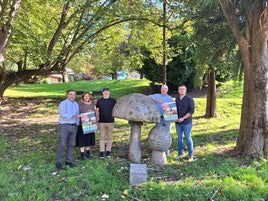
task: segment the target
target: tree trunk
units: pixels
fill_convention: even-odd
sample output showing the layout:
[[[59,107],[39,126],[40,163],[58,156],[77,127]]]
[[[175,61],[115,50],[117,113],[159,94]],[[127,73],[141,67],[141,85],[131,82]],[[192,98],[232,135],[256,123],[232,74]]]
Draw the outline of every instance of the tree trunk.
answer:
[[[2,2],[1,0],[1,9],[0,16],[1,20],[0,25],[0,68],[4,67],[3,66],[3,63],[5,59],[5,57],[6,51],[10,43],[12,36],[12,24],[18,11],[20,7],[21,0],[14,0],[12,1],[6,1]]]
[[[65,83],[66,81],[65,76],[66,74],[63,70],[62,75],[62,83]]]
[[[14,82],[12,80],[8,79],[7,78],[6,73],[5,75],[3,71],[0,71],[0,75],[1,73],[0,78],[0,99],[3,99],[3,96],[6,89],[11,86]]]
[[[118,78],[118,75],[116,71],[112,74],[112,79],[115,80],[119,79]]]
[[[10,72],[4,71],[1,67],[0,69],[0,99],[4,98],[3,97],[3,95],[6,89],[14,83],[17,83],[26,81],[33,76],[46,76],[50,74],[51,73],[51,69],[46,70],[42,70],[42,71],[38,69],[28,70],[24,70],[17,72]]]
[[[208,74],[208,87],[207,96],[206,111],[205,118],[215,118],[216,116],[216,88],[215,73],[215,69],[214,67],[210,66]]]
[[[244,69],[244,87],[241,120],[239,135],[237,139],[237,143],[236,150],[238,153],[253,157],[260,157],[267,156],[268,152],[268,101],[267,97],[268,81],[268,53],[267,44],[268,34],[267,30],[268,24],[268,15],[265,1],[254,1],[254,6],[249,3],[244,5],[245,6],[243,11],[245,15],[245,36],[240,30],[238,16],[236,12],[237,8],[230,2],[221,2],[221,7],[233,33],[240,50],[242,57]]]

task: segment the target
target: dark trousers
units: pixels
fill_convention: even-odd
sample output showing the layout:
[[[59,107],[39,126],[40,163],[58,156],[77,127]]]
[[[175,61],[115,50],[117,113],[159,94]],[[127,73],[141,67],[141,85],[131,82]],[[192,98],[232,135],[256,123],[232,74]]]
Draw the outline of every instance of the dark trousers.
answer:
[[[77,125],[64,124],[60,124],[59,127],[59,138],[57,152],[57,162],[62,163],[65,147],[67,146],[66,162],[72,162],[73,158],[73,153],[75,142],[77,130]]]

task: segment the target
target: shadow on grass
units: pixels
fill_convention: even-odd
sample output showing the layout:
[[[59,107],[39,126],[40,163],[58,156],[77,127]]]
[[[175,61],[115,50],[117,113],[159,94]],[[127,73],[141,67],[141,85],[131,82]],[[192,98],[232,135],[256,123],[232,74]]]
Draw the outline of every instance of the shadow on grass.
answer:
[[[0,143],[5,145],[6,151],[1,151],[3,158],[3,165],[8,171],[12,173],[11,179],[22,189],[27,189],[24,183],[18,180],[31,182],[31,189],[38,188],[39,192],[46,191],[42,195],[59,200],[85,186],[95,191],[94,197],[102,196],[101,189],[105,186],[108,181],[93,181],[94,175],[103,175],[107,179],[119,182],[121,184],[113,188],[113,192],[122,192],[129,187],[128,181],[129,175],[129,166],[128,155],[130,126],[117,126],[114,137],[114,141],[111,159],[99,159],[98,154],[99,150],[98,143],[98,131],[96,134],[96,146],[92,147],[93,158],[87,162],[78,160],[79,154],[79,148],[75,149],[74,157],[76,158],[77,166],[74,170],[69,170],[65,172],[55,173],[55,163],[56,149],[58,137],[57,123],[20,125],[1,128],[2,137]],[[176,160],[177,152],[176,139],[174,136],[171,148],[171,152],[167,159],[168,163],[163,166],[154,165],[151,161],[151,151],[147,145],[147,135],[143,134],[141,141],[142,162],[147,164],[148,179],[149,183],[148,186],[157,192],[157,188],[163,187],[163,182],[170,186],[170,190],[175,192],[180,191],[189,191],[180,189],[190,187],[196,189],[206,189],[206,193],[199,194],[203,196],[211,197],[214,191],[222,191],[221,183],[227,178],[236,178],[239,171],[242,176],[245,167],[250,167],[253,163],[243,158],[233,157],[228,153],[234,147],[228,144],[233,144],[237,130],[229,130],[224,132],[214,133],[207,132],[200,135],[193,136],[195,148],[195,159],[190,163],[186,155],[181,161]],[[133,188],[133,195],[142,196],[147,187],[146,186]],[[92,191],[86,191],[81,195],[85,198],[92,195]],[[62,193],[60,187],[68,184],[70,188]],[[31,172],[20,171],[21,168],[29,167],[28,166],[32,168]],[[158,185],[154,187],[150,187],[151,181]],[[46,183],[53,185],[53,189],[48,187]],[[114,194],[116,201],[121,197]],[[99,190],[92,187],[98,185]],[[27,195],[23,196],[29,198],[32,194]],[[9,192],[4,187],[3,191]],[[55,194],[55,188],[59,190]],[[146,196],[154,197],[154,194]],[[217,194],[220,198],[223,194]],[[260,167],[262,172],[264,167]],[[162,192],[163,188],[158,191]],[[53,176],[54,172],[57,176]],[[88,177],[92,178],[87,180]]]
[[[129,179],[129,165],[128,154],[130,135],[130,127],[127,122],[118,121],[115,125],[112,158],[103,160],[99,159],[99,132],[96,132],[96,146],[92,147],[93,156],[91,160],[85,162],[79,160],[79,148],[75,149],[74,157],[77,163],[77,167],[73,170],[69,170],[64,172],[55,172],[55,168],[56,150],[58,138],[58,129],[57,118],[53,119],[51,114],[57,114],[56,110],[59,100],[55,99],[44,100],[36,99],[27,99],[23,102],[18,99],[13,99],[8,103],[3,104],[1,108],[1,125],[0,132],[1,136],[0,140],[1,146],[0,150],[2,157],[2,162],[1,171],[10,174],[6,177],[0,174],[3,179],[6,183],[5,186],[0,186],[6,196],[10,194],[9,184],[16,183],[19,189],[13,189],[13,191],[27,189],[28,194],[24,194],[24,201],[36,194],[29,189],[38,189],[38,196],[42,195],[58,200],[66,200],[66,195],[72,197],[85,186],[95,191],[94,197],[98,197],[101,200],[103,186],[107,186],[107,181],[120,182],[113,189],[115,200],[120,200],[121,195],[117,193],[129,188],[128,177]],[[146,163],[148,168],[148,186],[133,188],[132,195],[136,195],[142,197],[143,193],[152,188],[155,190],[150,194],[146,195],[145,200],[158,200],[153,198],[158,191],[161,192],[159,200],[164,200],[162,193],[164,191],[171,196],[176,192],[187,192],[178,200],[197,200],[184,197],[187,194],[193,197],[190,193],[194,190],[194,194],[198,194],[209,198],[213,195],[214,191],[220,190],[229,186],[228,179],[234,182],[233,186],[245,183],[249,184],[248,180],[243,181],[244,171],[253,171],[249,178],[254,178],[253,173],[262,175],[265,179],[265,164],[258,165],[254,164],[251,160],[237,156],[233,156],[231,153],[234,148],[238,130],[234,129],[226,129],[224,126],[220,125],[217,132],[212,132],[208,129],[198,133],[193,133],[194,149],[195,154],[193,162],[188,162],[187,153],[182,161],[177,160],[177,141],[176,134],[172,132],[172,139],[171,152],[167,159],[167,164],[163,166],[154,165],[151,161],[151,155],[152,151],[148,147],[147,139],[149,131],[155,124],[146,124],[142,126],[142,137],[140,142],[142,154],[142,163]],[[92,191],[84,191],[77,196],[77,200],[82,197],[92,196]],[[33,169],[30,171],[24,171],[22,170],[29,165]],[[158,186],[151,187],[151,182],[158,184]],[[227,180],[227,185],[223,186],[224,180]],[[163,186],[162,181],[170,187]],[[231,190],[227,189],[224,196]],[[28,189],[27,185],[28,183],[32,183]],[[176,195],[171,198],[176,201]],[[224,194],[217,194],[219,198]],[[104,181],[100,178],[98,177],[105,177]],[[236,200],[241,197],[237,195]],[[66,184],[69,188],[65,189]],[[99,189],[95,188],[97,184]],[[246,192],[251,192],[250,189]],[[164,188],[168,189],[166,192]]]

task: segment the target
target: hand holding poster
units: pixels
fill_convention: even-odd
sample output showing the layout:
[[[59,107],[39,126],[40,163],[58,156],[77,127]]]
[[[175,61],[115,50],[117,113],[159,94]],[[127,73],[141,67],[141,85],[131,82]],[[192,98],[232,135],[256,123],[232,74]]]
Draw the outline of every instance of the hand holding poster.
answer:
[[[95,113],[93,110],[92,112],[82,113],[80,114],[81,118],[83,133],[86,134],[94,132],[97,130],[97,125]]]
[[[174,122],[178,120],[177,111],[176,103],[174,102],[168,102],[166,103],[165,103],[162,105],[163,109],[163,116],[165,121],[170,121]]]

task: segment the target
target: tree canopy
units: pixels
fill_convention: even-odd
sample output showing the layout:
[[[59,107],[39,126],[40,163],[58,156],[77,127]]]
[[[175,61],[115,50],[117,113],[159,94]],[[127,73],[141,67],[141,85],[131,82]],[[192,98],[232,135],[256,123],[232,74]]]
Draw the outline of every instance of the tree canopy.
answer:
[[[141,1],[130,1],[122,0],[118,1],[112,0],[99,1],[95,0],[89,1],[53,1],[23,1],[17,16],[17,20],[14,24],[14,34],[12,39],[10,48],[7,53],[8,62],[4,65],[0,65],[2,74],[1,78],[0,97],[2,97],[5,89],[13,83],[27,80],[36,76],[45,76],[53,72],[63,72],[70,61],[78,55],[88,53],[94,46],[94,40],[104,31],[116,25],[123,24],[133,21],[154,21],[157,25],[158,19],[157,9],[152,9],[153,4],[148,3]],[[17,64],[17,69],[11,68],[10,62]]]

